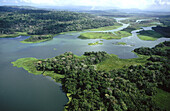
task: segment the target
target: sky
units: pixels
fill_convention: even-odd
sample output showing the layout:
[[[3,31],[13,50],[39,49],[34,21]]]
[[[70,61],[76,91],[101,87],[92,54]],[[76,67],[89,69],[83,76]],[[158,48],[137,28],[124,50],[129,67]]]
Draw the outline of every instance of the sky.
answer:
[[[108,7],[115,8],[126,9],[130,9],[134,8],[146,10],[147,9],[154,10],[169,10],[170,12],[170,0],[0,0],[0,5],[21,5],[38,6],[89,6],[93,7],[94,10],[96,6],[97,7]]]

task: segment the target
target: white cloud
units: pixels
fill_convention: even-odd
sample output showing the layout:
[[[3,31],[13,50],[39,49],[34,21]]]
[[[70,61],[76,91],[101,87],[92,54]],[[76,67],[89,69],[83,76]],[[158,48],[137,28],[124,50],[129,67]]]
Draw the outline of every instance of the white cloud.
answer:
[[[155,3],[161,5],[170,5],[170,1],[168,0],[155,0]]]
[[[30,3],[35,4],[43,4],[46,5],[44,4],[49,5],[58,5],[56,3],[60,1],[58,0],[20,0],[20,2]]]
[[[162,5],[162,6],[166,5],[170,5],[170,0],[9,0],[11,1],[6,0],[2,0],[2,1],[0,0],[0,3],[3,1],[7,2],[6,3],[10,2],[10,3],[14,2],[12,3],[25,3],[37,5],[45,5],[43,6],[47,5],[60,6],[68,6],[72,5],[75,6],[73,5],[84,6],[93,6],[91,7],[100,6],[110,7],[127,8],[135,8],[144,9],[151,6],[156,5]]]

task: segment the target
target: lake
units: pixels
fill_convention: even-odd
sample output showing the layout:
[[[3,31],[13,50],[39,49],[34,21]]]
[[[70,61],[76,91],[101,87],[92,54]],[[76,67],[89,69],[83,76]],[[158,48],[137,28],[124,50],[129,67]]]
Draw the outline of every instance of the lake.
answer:
[[[61,84],[55,82],[48,77],[45,77],[41,75],[35,76],[37,75],[30,74],[22,68],[13,67],[11,62],[15,61],[20,58],[31,57],[39,58],[43,59],[46,58],[50,58],[61,54],[67,51],[70,51],[77,55],[81,55],[87,51],[105,51],[110,54],[116,54],[120,58],[125,59],[134,58],[138,57],[131,51],[137,48],[143,46],[152,47],[166,40],[170,40],[166,38],[162,38],[155,41],[144,41],[139,39],[136,33],[138,31],[132,31],[132,36],[120,39],[121,40],[103,40],[103,45],[90,46],[87,44],[101,40],[99,39],[88,39],[84,40],[77,38],[80,34],[80,33],[89,32],[89,31],[80,32],[76,32],[57,35],[53,40],[41,43],[29,44],[24,44],[19,42],[29,37],[24,36],[15,38],[1,38],[0,41],[0,111],[62,111],[64,107],[68,100],[65,94],[61,88]],[[127,27],[129,24],[124,24],[121,28],[108,31],[113,32]],[[113,45],[117,42],[124,42],[128,45],[122,46],[124,45]]]

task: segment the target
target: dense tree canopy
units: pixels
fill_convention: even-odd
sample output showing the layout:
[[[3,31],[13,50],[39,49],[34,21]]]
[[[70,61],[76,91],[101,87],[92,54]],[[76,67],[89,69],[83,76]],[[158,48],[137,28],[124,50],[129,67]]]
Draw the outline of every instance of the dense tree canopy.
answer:
[[[15,7],[9,7],[1,6],[0,9],[0,34],[12,34],[16,32],[27,32],[28,34],[35,35],[52,34],[56,34],[61,32],[74,31],[79,31],[84,29],[88,29],[101,27],[114,25],[115,21],[114,19],[104,18],[106,17],[97,16],[89,14],[84,13],[80,13],[65,11],[49,11],[45,10],[29,9],[22,9]]]
[[[95,65],[105,60],[109,55],[105,52],[85,52],[83,56],[79,57],[70,52],[67,52],[59,56],[49,59],[41,60],[36,64],[37,70],[46,71],[54,71],[58,74],[61,74],[65,76],[62,80],[61,78],[64,92],[69,93],[72,99],[70,101],[67,105],[66,109],[70,111],[92,111],[96,110],[111,111],[159,111],[164,109],[158,107],[153,100],[153,96],[157,93],[155,88],[159,88],[164,90],[170,92],[170,76],[169,72],[170,66],[168,50],[169,50],[170,42],[163,42],[152,48],[141,48],[135,49],[135,52],[141,54],[150,56],[147,63],[144,65],[132,65],[129,67],[125,67],[122,69],[115,69],[108,72],[104,71],[98,71],[95,67]]]

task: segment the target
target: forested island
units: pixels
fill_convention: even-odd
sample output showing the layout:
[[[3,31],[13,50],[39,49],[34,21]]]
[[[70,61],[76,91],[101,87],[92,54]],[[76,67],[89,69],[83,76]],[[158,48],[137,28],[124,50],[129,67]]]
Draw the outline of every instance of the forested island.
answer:
[[[169,93],[165,93],[170,91],[169,73],[170,65],[169,59],[170,43],[169,41],[161,43],[152,48],[139,48],[134,50],[134,52],[140,54],[139,58],[131,59],[118,59],[116,56],[107,54],[106,52],[86,52],[81,56],[76,56],[71,52],[67,52],[59,56],[53,58],[43,59],[28,58],[18,59],[17,61],[13,62],[14,66],[22,67],[31,73],[40,74],[51,77],[57,81],[62,83],[62,88],[64,92],[66,92],[69,97],[69,103],[65,106],[65,110],[70,110],[68,111],[77,110],[120,110],[141,111],[146,110],[151,111],[170,110],[169,104],[170,102],[168,98],[161,98],[160,94],[165,94],[169,97]],[[113,67],[117,64],[115,63],[119,63],[118,67]],[[125,62],[127,64],[122,64]]]

